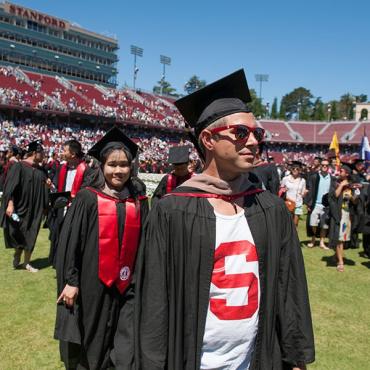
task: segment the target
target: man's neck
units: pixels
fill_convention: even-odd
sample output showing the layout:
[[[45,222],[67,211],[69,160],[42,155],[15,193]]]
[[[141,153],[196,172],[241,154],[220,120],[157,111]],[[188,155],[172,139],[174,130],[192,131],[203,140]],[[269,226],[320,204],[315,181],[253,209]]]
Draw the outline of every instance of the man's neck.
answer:
[[[29,157],[25,159],[24,158],[24,162],[25,162],[33,166],[35,165],[34,159],[33,157]]]
[[[202,173],[222,180],[228,182],[235,180],[240,176],[241,176],[241,173],[235,173],[228,171],[224,171],[219,168],[215,165],[209,164],[211,165],[206,165]]]
[[[71,169],[75,169],[78,166],[79,162],[78,160],[75,160],[67,162],[67,166]]]

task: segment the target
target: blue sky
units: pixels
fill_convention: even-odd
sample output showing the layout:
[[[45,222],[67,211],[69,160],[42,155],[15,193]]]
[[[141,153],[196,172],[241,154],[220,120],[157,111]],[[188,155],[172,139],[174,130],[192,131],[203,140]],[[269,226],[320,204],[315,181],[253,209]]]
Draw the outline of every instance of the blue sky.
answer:
[[[321,97],[325,101],[338,98],[345,93],[367,94],[370,101],[370,2],[366,0],[352,2],[340,0],[314,0],[308,1],[296,0],[240,1],[213,0],[157,1],[123,0],[87,1],[19,0],[15,3],[75,22],[84,28],[100,33],[116,34],[119,42],[119,83],[132,84],[133,57],[130,53],[130,44],[144,48],[144,57],[138,59],[139,72],[136,87],[148,90],[162,77],[162,66],[159,61],[160,54],[172,57],[172,65],[166,68],[166,78],[181,94],[186,81],[195,74],[209,83],[241,67],[245,69],[250,87],[259,91],[259,85],[255,80],[255,74],[269,74],[269,81],[263,84],[262,93],[265,102],[272,102],[275,96],[280,100],[282,96],[300,86],[308,88],[315,97]]]

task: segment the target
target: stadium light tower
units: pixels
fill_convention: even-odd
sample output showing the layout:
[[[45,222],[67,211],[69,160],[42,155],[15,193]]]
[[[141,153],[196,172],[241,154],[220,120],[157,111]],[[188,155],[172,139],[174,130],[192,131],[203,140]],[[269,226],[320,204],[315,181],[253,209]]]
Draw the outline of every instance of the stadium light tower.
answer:
[[[133,45],[131,45],[131,54],[134,55],[134,63],[133,82],[133,86],[134,90],[135,90],[137,74],[139,70],[136,65],[136,60],[137,56],[142,57],[143,55],[143,49],[140,47]]]
[[[160,94],[163,95],[163,86],[165,79],[165,67],[166,65],[170,66],[171,64],[171,58],[166,56],[160,55],[160,62],[163,66],[163,72],[161,82],[161,87]]]
[[[268,74],[256,74],[255,77],[256,81],[260,83],[259,96],[259,98],[262,102],[262,83],[264,82],[268,82],[269,76]]]

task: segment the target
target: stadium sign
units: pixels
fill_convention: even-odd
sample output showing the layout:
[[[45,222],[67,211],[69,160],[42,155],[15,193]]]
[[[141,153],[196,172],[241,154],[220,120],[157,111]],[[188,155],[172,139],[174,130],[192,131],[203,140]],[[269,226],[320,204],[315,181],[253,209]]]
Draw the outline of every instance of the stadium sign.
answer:
[[[9,14],[28,19],[29,20],[37,22],[46,26],[58,28],[65,30],[69,28],[69,23],[62,20],[33,10],[16,5],[9,3],[4,3],[4,10],[8,12]]]

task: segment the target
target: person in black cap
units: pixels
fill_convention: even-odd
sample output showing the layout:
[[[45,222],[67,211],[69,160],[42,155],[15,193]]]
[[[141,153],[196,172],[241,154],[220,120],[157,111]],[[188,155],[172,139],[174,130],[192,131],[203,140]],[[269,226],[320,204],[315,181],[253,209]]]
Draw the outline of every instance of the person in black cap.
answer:
[[[43,159],[44,154],[42,144],[38,141],[29,143],[25,159],[19,162],[15,162],[10,168],[8,172],[4,189],[3,200],[0,212],[0,224],[4,229],[5,248],[15,248],[13,263],[13,267],[17,269],[20,265],[20,261],[23,250],[24,252],[24,262],[22,267],[31,272],[39,271],[30,264],[31,257],[36,241],[43,215],[47,206],[48,189],[46,176],[39,166]]]
[[[169,148],[169,155],[168,162],[173,165],[173,170],[168,174],[163,177],[157,187],[152,196],[152,201],[151,205],[154,206],[155,203],[166,194],[170,192],[187,180],[193,175],[189,170],[189,156],[191,150],[189,146],[177,146]]]
[[[148,203],[147,198],[138,194],[131,180],[131,164],[139,148],[119,128],[115,127],[90,149],[88,154],[99,160],[101,165],[91,186],[79,191],[67,212],[63,225],[58,245],[56,263],[58,300],[55,330],[55,338],[60,341],[61,358],[67,369],[87,369],[94,370],[109,369],[112,365],[110,357],[120,310],[132,293],[131,281],[141,228],[148,211]],[[125,322],[125,329],[134,323],[128,318]]]
[[[277,195],[280,187],[280,181],[279,176],[276,165],[270,160],[266,161],[262,159],[262,156],[264,148],[264,143],[260,143],[256,156],[260,159],[255,162],[255,168],[250,172],[255,174],[261,181],[261,186],[262,184],[263,189],[271,191],[273,194]],[[268,157],[269,159],[273,157]]]
[[[87,164],[83,159],[84,155],[81,145],[77,140],[72,139],[64,142],[62,157],[65,162],[57,170],[52,180],[56,191],[50,194],[53,198],[53,206],[49,212],[48,223],[50,230],[50,246],[49,261],[55,268],[55,259],[58,241],[62,225],[66,211],[67,202],[63,208],[58,206],[62,202],[58,201],[58,194],[61,194],[62,198],[65,192],[70,192],[69,197],[72,201],[76,196],[78,191],[82,188],[86,187],[89,181],[89,168]]]
[[[330,192],[328,196],[331,219],[330,217],[329,238],[329,247],[335,250],[335,253],[337,261],[337,272],[344,272],[344,244],[350,241],[351,237],[351,225],[356,205],[359,200],[360,191],[357,186],[351,182],[351,167],[347,164],[342,163],[339,174],[339,181],[335,189]]]
[[[304,369],[306,364],[314,361],[313,333],[304,266],[300,245],[292,218],[282,200],[269,192],[258,189],[248,177],[248,173],[253,167],[258,144],[264,137],[264,130],[256,126],[255,118],[245,104],[251,101],[244,71],[240,70],[175,102],[188,124],[194,129],[205,158],[204,170],[159,200],[149,213],[138,254],[135,276],[135,333],[121,342],[122,352],[115,369],[128,369],[134,361],[136,369],[147,370],[254,369]]]

